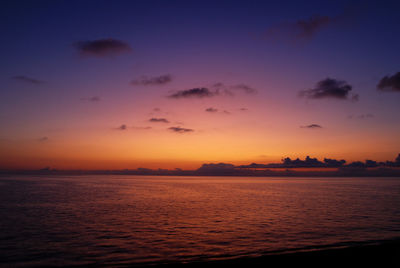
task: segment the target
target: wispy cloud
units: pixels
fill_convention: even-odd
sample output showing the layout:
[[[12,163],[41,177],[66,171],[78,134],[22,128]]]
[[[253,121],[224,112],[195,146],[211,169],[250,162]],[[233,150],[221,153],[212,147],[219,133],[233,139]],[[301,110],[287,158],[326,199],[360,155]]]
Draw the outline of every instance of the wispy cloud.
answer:
[[[92,96],[94,97],[82,98],[81,99],[82,101],[97,102],[98,102],[102,99],[101,98],[97,96]]]
[[[232,86],[230,87],[234,90],[240,90],[248,94],[252,94],[257,93],[257,90],[245,84],[237,84],[239,85]]]
[[[400,92],[400,72],[397,73],[391,76],[390,75],[388,76],[383,77],[379,82],[377,86],[377,89],[381,91],[398,92]]]
[[[37,140],[40,142],[46,142],[50,139],[46,136],[42,137],[41,137]]]
[[[137,79],[131,81],[131,85],[141,85],[146,86],[159,85],[163,85],[168,83],[172,81],[172,76],[169,74],[165,74],[167,75],[163,75],[151,77],[143,76]]]
[[[36,79],[31,77],[20,75],[16,76],[13,77],[14,80],[19,81],[25,83],[37,85],[44,84],[45,82],[41,80]]]
[[[322,128],[322,126],[318,124],[309,124],[311,125],[301,126],[299,127],[301,128],[314,129],[318,129]]]
[[[365,114],[355,115],[349,115],[348,118],[351,119],[366,119],[373,118],[374,116],[373,114],[369,113]]]
[[[218,112],[218,109],[211,107],[204,110],[207,112],[214,113]]]
[[[194,130],[193,129],[178,127],[171,127],[169,128],[168,129],[168,130],[178,133],[183,133],[194,132]]]
[[[169,123],[169,121],[167,119],[163,118],[153,118],[149,119],[149,122],[158,123]]]
[[[345,81],[338,80],[330,78],[326,78],[318,82],[315,87],[310,89],[304,90],[299,92],[299,96],[311,99],[317,99],[332,98],[344,100],[358,101],[359,97],[358,93],[350,96],[350,91],[352,90],[352,86]]]
[[[149,130],[153,128],[149,126],[144,127],[138,126],[132,126],[132,129],[139,130]]]
[[[327,16],[315,15],[310,17],[293,21],[286,22],[274,25],[268,28],[264,36],[268,39],[282,40],[286,40],[294,42],[305,40],[310,40],[318,33],[325,28],[326,28],[338,18]]]
[[[123,53],[127,53],[132,51],[132,49],[128,43],[112,38],[104,39],[75,42],[73,45],[78,51],[82,56],[91,56],[98,57],[113,56],[118,55]]]
[[[295,38],[302,39],[309,39],[311,38],[317,33],[325,27],[332,23],[333,19],[333,17],[316,15],[306,19],[302,19],[297,21],[293,24],[293,26],[296,32],[295,33]]]
[[[243,93],[248,94],[252,94],[257,93],[257,90],[254,88],[246,84],[242,83],[234,85],[225,85],[225,84],[221,82],[216,82],[218,83],[214,83],[211,87],[215,89],[216,91],[217,92],[222,95],[226,95],[233,96],[235,91],[237,92],[241,91]]]
[[[168,98],[178,99],[187,98],[200,98],[213,97],[219,94],[215,90],[214,92],[209,90],[210,89],[206,88],[202,87],[204,88],[193,88],[191,89],[178,91],[168,96]]]
[[[118,130],[127,130],[127,126],[124,124],[123,124],[116,129]]]

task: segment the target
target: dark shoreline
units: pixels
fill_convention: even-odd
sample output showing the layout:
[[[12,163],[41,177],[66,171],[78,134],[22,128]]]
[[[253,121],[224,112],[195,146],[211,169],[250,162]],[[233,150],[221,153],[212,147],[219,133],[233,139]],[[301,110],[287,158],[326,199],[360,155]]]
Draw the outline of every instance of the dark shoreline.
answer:
[[[125,264],[108,264],[105,266],[141,267],[158,267],[163,268],[178,267],[187,268],[210,267],[231,267],[235,266],[242,267],[260,267],[288,265],[292,265],[310,267],[327,267],[349,265],[373,265],[377,267],[393,267],[393,264],[400,264],[400,239],[399,239],[370,244],[363,244],[352,246],[345,246],[333,248],[319,249],[310,249],[296,252],[290,251],[270,253],[263,256],[255,257],[242,257],[219,260],[196,261],[184,263],[179,263],[175,262],[167,263]]]
[[[150,262],[142,263],[112,262],[108,261],[104,263],[100,262],[92,263],[87,263],[80,265],[63,265],[63,260],[57,260],[57,262],[52,264],[47,263],[45,264],[39,262],[32,265],[22,265],[29,267],[55,267],[53,266],[62,267],[66,266],[71,267],[126,267],[167,268],[178,267],[182,268],[219,267],[285,267],[285,265],[304,267],[340,267],[350,265],[357,267],[363,266],[372,267],[397,267],[400,263],[400,238],[396,239],[348,246],[321,247],[317,249],[316,248],[298,249],[283,251],[270,252],[258,257],[246,256],[241,257],[227,256],[223,259],[211,260],[197,260],[185,262]],[[15,264],[0,261],[0,266],[14,267]]]

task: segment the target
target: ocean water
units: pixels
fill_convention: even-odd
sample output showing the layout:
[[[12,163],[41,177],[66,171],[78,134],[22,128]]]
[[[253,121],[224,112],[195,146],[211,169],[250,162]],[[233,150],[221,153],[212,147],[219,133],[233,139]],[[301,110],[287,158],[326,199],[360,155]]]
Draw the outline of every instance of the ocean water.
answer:
[[[78,265],[99,264],[113,265],[161,263],[233,258],[243,256],[257,256],[288,251],[308,250],[377,242],[400,238],[400,178],[277,178],[217,177],[175,177],[104,175],[82,176],[0,176],[0,266]]]

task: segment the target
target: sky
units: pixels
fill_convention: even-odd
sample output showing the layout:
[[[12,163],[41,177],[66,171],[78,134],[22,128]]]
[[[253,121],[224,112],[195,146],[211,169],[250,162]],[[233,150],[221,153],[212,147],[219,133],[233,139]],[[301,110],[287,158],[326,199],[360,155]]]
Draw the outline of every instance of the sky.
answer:
[[[370,159],[380,161],[393,160],[400,151],[400,53],[400,23],[398,19],[400,1],[198,1],[1,1],[0,28],[2,34],[0,72],[0,169],[37,169],[45,167],[69,169],[197,168],[204,163],[221,162],[237,164],[280,162],[283,157],[299,157],[336,158],[350,161]]]

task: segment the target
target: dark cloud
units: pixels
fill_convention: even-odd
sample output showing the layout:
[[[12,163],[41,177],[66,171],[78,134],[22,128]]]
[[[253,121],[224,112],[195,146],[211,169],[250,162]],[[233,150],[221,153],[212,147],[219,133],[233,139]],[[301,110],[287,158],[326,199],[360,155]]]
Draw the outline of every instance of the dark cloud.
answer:
[[[116,129],[120,130],[127,130],[127,126],[124,124],[123,124]]]
[[[378,167],[400,167],[400,153],[394,161],[379,162],[367,159],[365,162],[361,161],[356,161],[346,164],[346,160],[340,159],[342,160],[326,158],[322,161],[320,161],[316,158],[312,158],[308,156],[303,160],[298,158],[293,160],[288,157],[284,158],[281,163],[264,164],[260,164],[254,163],[247,165],[235,166],[235,168],[244,169],[256,169],[287,168],[338,168],[339,171],[344,171],[348,169],[360,169]]]
[[[192,129],[178,127],[172,127],[168,128],[168,129],[174,132],[181,133],[186,133],[195,131]]]
[[[169,121],[167,119],[163,118],[153,118],[149,119],[149,122],[162,123],[169,123]]]
[[[97,96],[92,96],[94,97],[85,98],[81,98],[82,101],[97,102],[98,102],[102,99],[101,98]]]
[[[240,90],[248,94],[252,94],[257,93],[257,90],[247,85],[243,84],[240,84],[230,87],[235,90]]]
[[[350,99],[350,91],[352,90],[352,86],[347,83],[347,82],[334,79],[330,78],[325,79],[320,81],[316,84],[315,88],[308,89],[306,90],[300,91],[299,96],[311,99],[335,98],[344,100],[349,99],[353,101],[357,101],[359,97],[358,98],[358,94],[353,94]]]
[[[212,97],[218,95],[218,93],[216,90],[215,92],[211,91],[207,88],[203,88],[195,88],[186,90],[182,90],[172,94],[167,97],[170,98],[178,99],[182,98],[197,98]]]
[[[283,23],[270,27],[266,32],[265,37],[269,39],[280,39],[294,41],[309,40],[313,38],[316,34],[329,25],[337,19],[329,16],[316,15],[305,19],[300,19],[296,21],[289,22]]]
[[[237,166],[240,168],[300,168],[323,167],[339,167],[343,166],[346,162],[345,160],[340,160],[325,158],[323,162],[318,160],[317,158],[312,158],[308,156],[303,160],[299,159],[299,158],[292,160],[291,158],[287,157],[283,159],[282,158],[282,163],[263,164],[259,164],[253,163],[249,165],[247,165]]]
[[[218,112],[218,109],[210,107],[210,108],[205,109],[206,112],[214,113]]]
[[[346,162],[346,161],[342,159],[343,160],[338,160],[334,159],[324,158],[324,162],[326,165],[326,167],[339,167],[343,166]]]
[[[154,107],[153,112],[160,112],[162,110],[159,108],[155,108]]]
[[[379,82],[377,86],[377,89],[383,91],[400,92],[400,72],[397,73],[391,76],[386,76],[382,78]]]
[[[119,40],[109,38],[107,39],[101,39],[89,41],[81,41],[74,44],[74,46],[82,56],[90,56],[99,57],[112,56],[133,51],[129,44]]]
[[[230,112],[226,110],[220,111],[220,110],[216,108],[211,107],[204,110],[207,112],[212,113],[219,113],[217,112],[221,113],[226,114],[231,114]]]
[[[300,160],[298,157],[296,160],[292,160],[288,157],[284,159],[282,165],[288,167],[323,167],[321,166],[325,165],[316,158],[312,158],[308,156],[307,156],[305,160]]]
[[[208,164],[203,164],[199,169],[198,167],[197,171],[202,172],[210,172],[221,171],[223,172],[228,171],[232,171],[236,168],[235,167],[233,164],[225,163],[221,163],[213,164],[215,163],[212,163]]]
[[[152,77],[143,76],[138,79],[132,80],[131,83],[133,85],[141,85],[145,86],[152,85],[163,85],[168,83],[172,81],[172,76],[168,74],[164,75]]]
[[[312,124],[308,125],[299,127],[302,128],[315,129],[319,129],[323,127],[322,126],[318,124]]]
[[[37,140],[40,142],[46,142],[50,139],[49,138],[45,136],[40,138]]]
[[[199,98],[219,96],[234,96],[233,91],[241,91],[247,94],[253,94],[257,92],[257,90],[249,86],[244,84],[240,84],[233,86],[227,86],[220,82],[214,84],[209,87],[202,87],[185,90],[178,91],[168,96],[170,98]]]
[[[26,83],[37,85],[43,84],[45,83],[44,81],[29,77],[21,75],[17,76],[14,76],[13,78],[14,80]]]
[[[248,108],[241,108],[238,110],[243,112],[245,111],[248,111]]]

